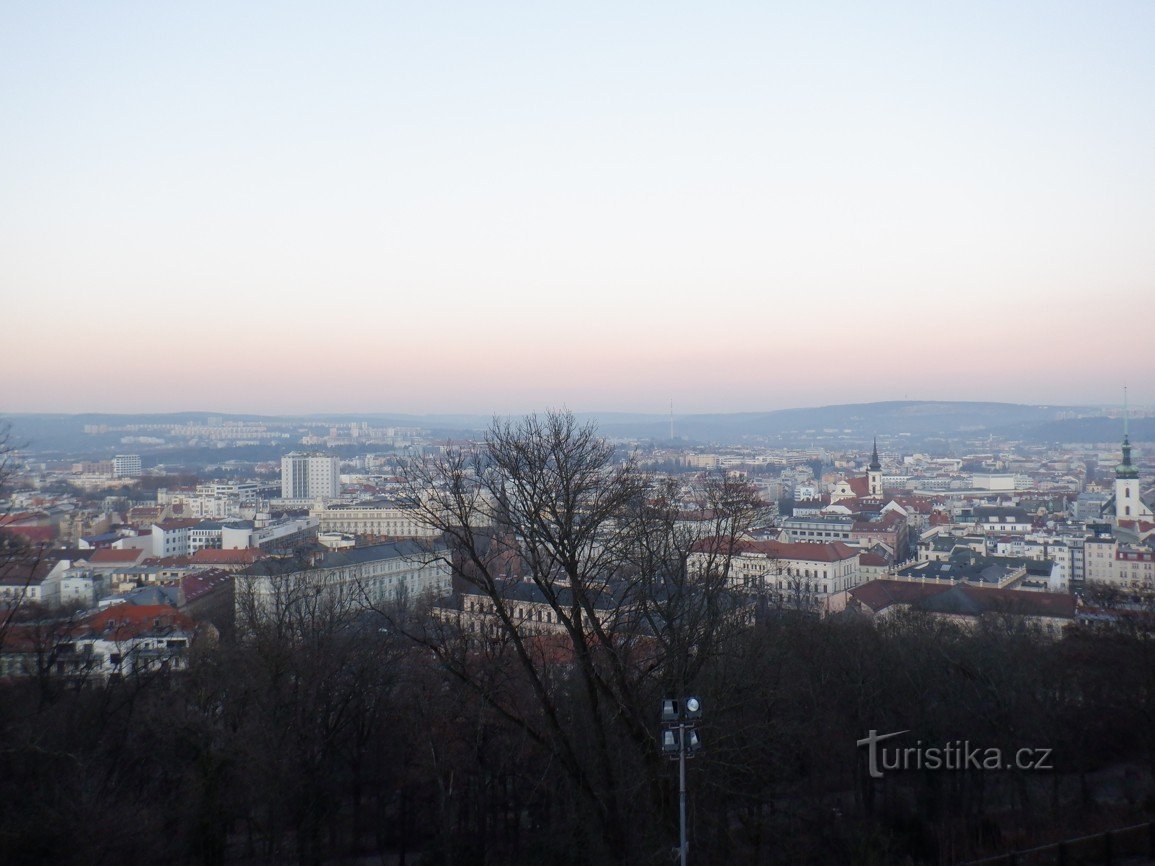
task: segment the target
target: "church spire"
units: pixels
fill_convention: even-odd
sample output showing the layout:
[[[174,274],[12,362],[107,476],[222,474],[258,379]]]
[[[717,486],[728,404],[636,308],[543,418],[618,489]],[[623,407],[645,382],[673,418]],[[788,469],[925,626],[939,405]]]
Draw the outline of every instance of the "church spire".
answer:
[[[873,448],[871,457],[871,461],[868,468],[873,471],[879,471],[881,468],[877,448],[877,437],[874,437]]]
[[[1138,472],[1137,467],[1133,466],[1131,457],[1132,447],[1129,441],[1129,413],[1127,397],[1127,389],[1124,385],[1124,435],[1122,445],[1122,462],[1116,469],[1116,477],[1122,479],[1138,478]]]

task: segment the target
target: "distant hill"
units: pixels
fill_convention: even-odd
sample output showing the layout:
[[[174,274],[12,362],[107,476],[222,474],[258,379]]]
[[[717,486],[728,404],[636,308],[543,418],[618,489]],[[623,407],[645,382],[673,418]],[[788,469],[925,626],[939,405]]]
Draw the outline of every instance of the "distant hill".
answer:
[[[911,444],[978,438],[989,435],[1033,442],[1115,442],[1121,438],[1121,421],[1103,416],[1101,408],[956,401],[891,401],[788,409],[765,412],[717,413],[679,415],[674,418],[674,435],[683,442],[730,444],[757,441],[805,445],[843,440],[860,443],[876,436],[881,438],[906,437]],[[487,429],[493,416],[470,414],[423,415],[386,413],[280,416],[199,412],[160,414],[37,414],[9,416],[13,443],[31,445],[35,450],[74,453],[98,449],[106,451],[119,443],[120,433],[97,436],[83,434],[84,425],[128,425],[204,423],[210,416],[230,421],[278,421],[320,431],[332,424],[366,421],[374,426],[414,427],[428,430],[434,438],[452,438]],[[603,435],[619,438],[669,440],[669,415],[613,412],[577,414],[578,420],[595,422]],[[1155,441],[1155,418],[1142,418],[1131,421],[1131,438],[1137,442]],[[124,445],[135,450],[149,450],[135,445]]]
[[[981,402],[890,401],[864,404],[848,404],[753,413],[703,414],[675,417],[675,436],[697,441],[734,441],[754,437],[779,437],[790,434],[820,433],[826,431],[872,436],[948,434],[955,435],[1043,424],[1057,420],[1060,414],[1072,412],[1072,407],[1053,407]],[[608,435],[642,435],[668,439],[669,419],[665,418],[645,425],[606,423],[601,428]]]
[[[1058,420],[1031,426],[1021,431],[1021,438],[1039,442],[1118,443],[1122,438],[1122,422],[1118,419],[1099,417],[1084,417]],[[1155,418],[1139,418],[1130,420],[1129,427],[1130,438],[1134,442],[1155,442]],[[1004,432],[1011,434],[1017,431],[1012,429]]]

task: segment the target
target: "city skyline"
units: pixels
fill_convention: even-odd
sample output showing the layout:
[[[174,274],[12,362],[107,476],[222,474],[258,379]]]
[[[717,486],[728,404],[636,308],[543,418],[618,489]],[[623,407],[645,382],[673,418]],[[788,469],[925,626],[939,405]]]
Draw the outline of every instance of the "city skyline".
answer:
[[[0,411],[442,412],[513,413],[559,407],[587,411],[723,412],[907,399],[1109,405],[1127,382],[1133,405],[1155,404],[1143,305],[1155,284],[1155,164],[1155,59],[1147,49],[1155,8],[1139,3],[1033,7],[812,4],[796,9],[590,6],[561,12],[520,4],[409,6],[348,2],[335,8],[257,3],[242,9],[125,4],[10,7],[0,14],[0,104],[11,129],[0,174],[0,293],[12,323],[0,348]]]

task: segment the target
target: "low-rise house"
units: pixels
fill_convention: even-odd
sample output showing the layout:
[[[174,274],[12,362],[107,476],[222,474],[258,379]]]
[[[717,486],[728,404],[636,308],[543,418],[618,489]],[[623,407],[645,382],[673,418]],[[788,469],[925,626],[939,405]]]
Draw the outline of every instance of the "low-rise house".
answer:
[[[116,549],[110,548],[92,550],[92,554],[85,557],[86,562],[91,568],[112,570],[120,568],[140,565],[148,553],[142,549]]]
[[[980,531],[987,533],[1023,533],[1030,532],[1033,527],[1033,518],[1027,511],[1019,507],[1005,506],[979,506],[974,509],[974,520]]]
[[[861,579],[867,581],[884,577],[889,571],[892,566],[892,561],[882,554],[874,551],[869,551],[859,554],[859,568]]]
[[[166,605],[148,606],[117,604],[76,621],[64,620],[17,625],[8,630],[0,650],[0,676],[13,677],[40,675],[59,676],[83,682],[135,676],[150,672],[182,670],[187,667],[189,649],[198,634],[197,622]]]
[[[8,561],[0,567],[0,606],[9,607],[25,604],[51,604],[52,587],[49,578],[54,569],[54,564],[38,559]]]

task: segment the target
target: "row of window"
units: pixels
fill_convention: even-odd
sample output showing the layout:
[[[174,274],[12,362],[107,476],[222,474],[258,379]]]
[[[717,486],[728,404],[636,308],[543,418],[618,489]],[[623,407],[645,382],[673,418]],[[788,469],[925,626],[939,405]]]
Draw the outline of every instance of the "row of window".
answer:
[[[560,622],[553,610],[543,606],[535,607],[523,607],[519,606],[511,611],[514,619],[523,622],[536,622],[552,624]],[[495,607],[494,603],[470,599],[467,603],[467,610],[472,613],[494,613]]]

